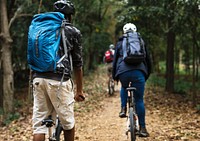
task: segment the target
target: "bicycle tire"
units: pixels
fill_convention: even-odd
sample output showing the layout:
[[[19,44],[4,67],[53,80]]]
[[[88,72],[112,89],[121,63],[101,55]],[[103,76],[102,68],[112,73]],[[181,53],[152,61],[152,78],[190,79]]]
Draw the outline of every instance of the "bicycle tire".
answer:
[[[136,139],[136,134],[135,130],[136,132],[135,121],[133,109],[131,106],[129,109],[129,114],[130,128],[130,133],[131,141],[135,141]]]
[[[56,128],[55,136],[56,140],[56,141],[60,141],[60,136],[63,130],[62,126],[61,125],[59,120],[57,127]]]
[[[115,85],[112,79],[111,78],[109,79],[108,88],[109,92],[108,92],[110,96],[114,94],[114,89]]]

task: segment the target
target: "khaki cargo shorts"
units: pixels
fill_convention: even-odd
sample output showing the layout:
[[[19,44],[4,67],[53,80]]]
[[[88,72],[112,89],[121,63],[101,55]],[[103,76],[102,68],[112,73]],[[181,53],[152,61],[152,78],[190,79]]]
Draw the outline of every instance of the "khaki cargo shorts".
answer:
[[[62,82],[62,86],[60,81],[42,78],[35,78],[33,81],[33,95],[34,99],[33,112],[32,123],[33,121],[33,134],[43,133],[47,133],[48,129],[45,125],[41,126],[42,120],[46,119],[49,115],[52,115],[53,120],[55,121],[56,117],[56,113],[58,115],[64,130],[69,130],[73,128],[75,123],[74,114],[74,97],[73,88],[74,86],[72,80],[70,80]]]

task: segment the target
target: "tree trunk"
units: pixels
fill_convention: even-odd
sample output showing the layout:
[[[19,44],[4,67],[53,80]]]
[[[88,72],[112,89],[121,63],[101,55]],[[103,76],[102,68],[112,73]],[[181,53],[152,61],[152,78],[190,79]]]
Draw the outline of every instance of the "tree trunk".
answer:
[[[174,90],[174,50],[175,38],[175,34],[174,32],[170,30],[167,35],[167,56],[166,61],[167,59],[166,64],[166,91],[169,92],[173,92]],[[168,22],[170,28],[171,22],[171,21]]]
[[[14,86],[13,73],[11,57],[12,56],[11,52],[12,52],[11,46],[12,40],[10,36],[8,22],[7,9],[7,5],[6,0],[1,0],[1,36],[2,50],[3,74],[3,108],[5,116],[9,113],[13,112],[13,102]]]
[[[193,102],[193,106],[196,106],[196,97],[197,99],[196,90],[196,81],[195,72],[196,68],[195,70],[196,64],[196,54],[195,56],[196,50],[194,43],[193,46],[193,67],[192,80],[192,87],[193,91],[192,96]]]
[[[197,30],[196,27],[192,27],[192,31],[193,45],[193,49],[192,47],[193,53],[193,57],[192,61],[193,59],[192,67],[193,65],[192,76],[192,84],[193,94],[192,92],[193,106],[195,107],[197,103],[196,98],[197,100],[197,93],[196,89],[197,89],[196,87],[197,83],[196,85],[197,80],[196,73],[197,73],[197,69],[198,65],[197,65],[198,63],[197,58],[198,52],[197,54],[198,49],[197,51],[198,44],[196,38],[197,37],[196,30]],[[196,23],[195,25],[197,25]]]
[[[3,80],[2,69],[0,67],[0,108],[3,108]]]

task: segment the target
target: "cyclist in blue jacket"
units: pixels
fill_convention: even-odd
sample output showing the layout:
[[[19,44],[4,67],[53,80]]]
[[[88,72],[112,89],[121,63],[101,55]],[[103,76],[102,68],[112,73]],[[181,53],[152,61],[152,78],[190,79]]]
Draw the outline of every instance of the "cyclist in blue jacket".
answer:
[[[143,100],[145,88],[145,83],[149,76],[151,72],[151,60],[147,49],[145,46],[146,56],[145,61],[137,65],[132,65],[128,64],[123,61],[123,55],[122,44],[124,36],[123,36],[121,37],[120,37],[116,45],[113,63],[113,70],[112,74],[114,80],[122,82],[121,83],[121,89],[120,93],[121,103],[121,110],[119,114],[119,117],[124,118],[122,117],[126,117],[127,107],[127,98],[128,94],[126,90],[127,86],[128,88],[131,81],[132,86],[137,88],[135,89],[137,89],[134,95],[135,99],[136,107],[136,113],[138,114],[139,120],[140,130],[140,134],[138,134],[142,137],[146,137],[150,136],[146,129],[145,122],[145,111],[144,100]],[[125,24],[123,28],[123,32],[125,33],[131,30],[131,31],[136,32],[137,30],[135,25],[131,23],[127,23],[129,24]]]

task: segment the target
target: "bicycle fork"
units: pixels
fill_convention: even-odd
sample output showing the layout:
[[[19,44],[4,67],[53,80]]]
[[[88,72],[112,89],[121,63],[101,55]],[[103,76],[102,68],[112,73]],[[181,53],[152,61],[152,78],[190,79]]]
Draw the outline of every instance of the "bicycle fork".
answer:
[[[52,132],[52,128],[49,128],[49,141],[56,141],[55,135],[56,134]]]
[[[127,128],[125,129],[127,129],[125,133],[127,136],[129,131],[130,133],[130,120],[128,116],[127,119]]]
[[[46,126],[48,129],[49,137],[49,141],[56,141],[55,135],[55,131],[52,131],[52,127],[55,125],[53,119],[52,121],[52,116],[50,115],[49,114],[48,118],[43,120],[41,125],[46,125]]]

